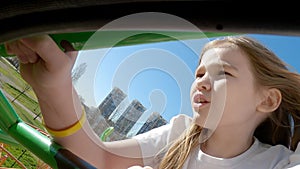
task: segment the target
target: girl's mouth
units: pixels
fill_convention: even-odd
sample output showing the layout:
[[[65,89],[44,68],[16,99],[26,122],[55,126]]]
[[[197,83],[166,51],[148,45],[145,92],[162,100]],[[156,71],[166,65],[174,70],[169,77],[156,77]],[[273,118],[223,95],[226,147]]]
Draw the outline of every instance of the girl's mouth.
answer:
[[[198,111],[199,110],[210,103],[210,100],[205,97],[206,96],[200,93],[196,93],[193,98],[193,105],[194,109]]]

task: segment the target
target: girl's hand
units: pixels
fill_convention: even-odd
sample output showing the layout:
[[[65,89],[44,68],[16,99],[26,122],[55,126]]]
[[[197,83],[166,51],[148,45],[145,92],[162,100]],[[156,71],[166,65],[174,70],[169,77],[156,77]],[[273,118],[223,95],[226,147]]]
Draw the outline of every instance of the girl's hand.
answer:
[[[71,44],[67,43],[61,44],[64,48],[65,52],[60,49],[50,36],[45,35],[41,36],[20,39],[6,44],[7,53],[11,54],[15,54],[18,58],[20,62],[20,72],[22,76],[32,87],[37,93],[51,91],[49,90],[60,88],[71,87],[72,81],[71,74],[72,68],[74,64],[76,59],[77,53],[73,48]]]

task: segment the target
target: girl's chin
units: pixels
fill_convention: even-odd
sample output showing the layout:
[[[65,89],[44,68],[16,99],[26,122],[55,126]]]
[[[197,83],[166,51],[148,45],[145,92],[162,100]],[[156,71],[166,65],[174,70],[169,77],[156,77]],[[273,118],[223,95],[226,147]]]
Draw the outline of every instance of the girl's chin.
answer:
[[[204,127],[205,121],[206,120],[199,116],[201,115],[197,113],[194,113],[193,119],[193,123],[194,123],[199,126]]]

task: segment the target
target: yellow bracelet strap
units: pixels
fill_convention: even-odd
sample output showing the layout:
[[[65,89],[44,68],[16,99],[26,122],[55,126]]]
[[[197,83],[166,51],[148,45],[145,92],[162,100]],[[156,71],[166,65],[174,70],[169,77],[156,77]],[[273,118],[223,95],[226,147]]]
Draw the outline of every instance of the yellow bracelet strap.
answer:
[[[82,128],[83,125],[86,120],[86,114],[84,110],[83,110],[81,118],[77,122],[70,126],[64,129],[58,130],[54,130],[50,128],[45,125],[45,127],[49,134],[56,137],[64,137],[69,136],[75,133]]]

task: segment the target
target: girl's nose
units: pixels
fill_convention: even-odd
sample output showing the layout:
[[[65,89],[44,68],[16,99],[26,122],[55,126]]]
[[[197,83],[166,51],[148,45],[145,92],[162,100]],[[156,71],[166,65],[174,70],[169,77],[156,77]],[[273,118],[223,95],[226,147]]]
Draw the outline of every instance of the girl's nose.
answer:
[[[211,83],[207,73],[205,75],[196,79],[197,87],[197,89],[201,91],[203,90],[210,91],[211,89]]]

